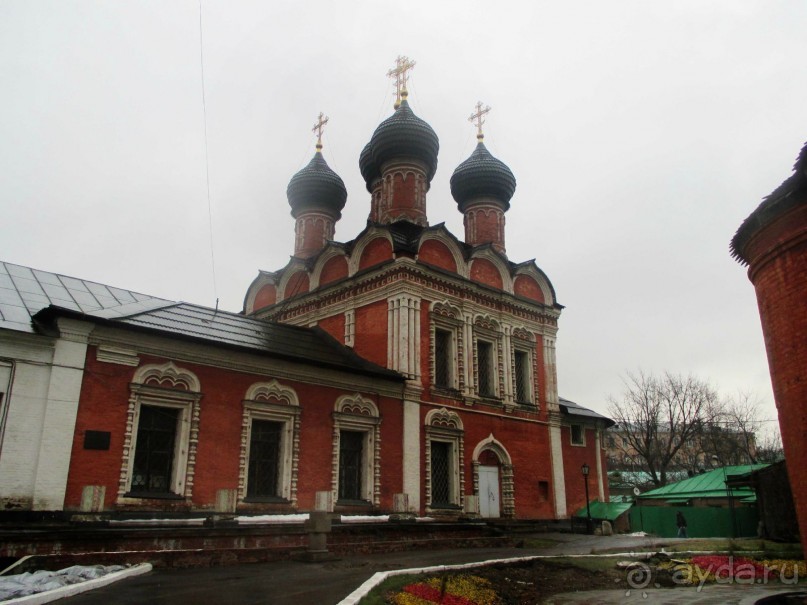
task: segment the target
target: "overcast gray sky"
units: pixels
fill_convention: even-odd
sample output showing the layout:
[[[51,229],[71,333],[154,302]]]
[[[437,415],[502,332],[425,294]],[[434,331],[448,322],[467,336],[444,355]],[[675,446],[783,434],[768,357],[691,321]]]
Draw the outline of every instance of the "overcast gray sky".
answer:
[[[312,126],[320,110],[331,118],[325,136],[325,158],[344,180],[350,196],[335,236],[350,240],[364,227],[370,202],[358,169],[358,155],[379,122],[392,113],[392,83],[385,75],[400,53],[418,62],[410,82],[410,104],[437,132],[441,145],[438,169],[428,197],[429,218],[463,237],[462,221],[447,185],[452,172],[474,149],[474,131],[467,119],[478,99],[493,107],[485,129],[488,149],[512,168],[519,184],[507,215],[507,249],[512,261],[535,259],[553,282],[563,310],[558,341],[560,395],[604,412],[608,394],[619,394],[626,370],[693,372],[728,394],[750,389],[762,399],[767,418],[775,413],[754,292],[744,270],[728,256],[728,242],[741,221],[787,176],[807,134],[807,4],[801,0],[549,1],[230,1],[201,1],[211,210],[206,185],[198,0],[138,1],[2,0],[0,6],[0,256],[3,260],[169,298],[240,311],[247,286],[260,270],[282,268],[293,249],[293,223],[284,193],[289,180],[314,154]]]

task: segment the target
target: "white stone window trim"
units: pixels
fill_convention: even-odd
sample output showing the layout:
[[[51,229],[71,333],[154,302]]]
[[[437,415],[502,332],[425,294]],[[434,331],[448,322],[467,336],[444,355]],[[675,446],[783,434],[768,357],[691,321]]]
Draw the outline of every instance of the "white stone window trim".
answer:
[[[475,318],[473,323],[472,342],[474,388],[475,395],[481,399],[503,399],[505,391],[504,386],[503,345],[503,335],[500,324],[495,320],[486,315],[480,315]],[[480,341],[490,344],[491,348],[490,379],[493,386],[493,393],[484,395],[480,394],[479,365],[479,349],[478,345]]]
[[[465,387],[463,358],[464,344],[462,336],[463,330],[462,314],[459,308],[446,301],[432,303],[430,310],[430,365],[431,383],[435,389],[443,391],[447,388],[451,390],[462,391]],[[436,333],[439,329],[450,334],[450,383],[448,387],[436,385]]]
[[[444,407],[428,411],[425,420],[425,472],[426,480],[425,485],[426,511],[445,511],[444,506],[432,507],[431,443],[435,441],[451,444],[451,454],[449,479],[450,503],[461,510],[465,503],[464,450],[464,427],[461,419],[457,413]]]
[[[333,416],[332,455],[332,467],[331,490],[334,502],[339,503],[340,431],[350,431],[363,433],[361,499],[376,507],[380,507],[381,491],[381,438],[380,429],[381,419],[377,405],[371,400],[357,393],[339,397],[335,403]]]
[[[130,396],[128,404],[121,468],[117,498],[119,504],[153,498],[165,498],[163,494],[130,495],[141,406],[145,405],[159,407],[179,409],[172,467],[171,493],[187,501],[192,498],[199,433],[199,419],[201,394],[199,381],[195,374],[170,362],[163,364],[148,364],[137,369],[130,384]]]
[[[255,419],[281,423],[283,425],[279,450],[278,487],[279,497],[287,501],[294,507],[297,503],[297,481],[299,461],[300,410],[299,401],[295,391],[291,388],[280,384],[276,379],[269,382],[255,383],[249,387],[242,403],[242,418],[241,441],[239,459],[238,504],[270,500],[270,498],[248,496],[248,478],[252,424]]]
[[[576,447],[586,447],[586,428],[584,424],[580,423],[572,423],[569,425],[570,439],[570,445]],[[575,441],[574,436],[574,427],[580,427],[581,440]]]
[[[529,405],[537,407],[539,406],[537,394],[540,392],[537,382],[538,373],[537,368],[536,341],[532,333],[522,328],[514,328],[511,334],[511,365],[512,387],[513,397],[516,403]],[[517,370],[516,355],[517,352],[527,354],[527,361],[526,366],[527,374],[525,383],[528,391],[526,401],[517,401],[517,387],[516,374]]]

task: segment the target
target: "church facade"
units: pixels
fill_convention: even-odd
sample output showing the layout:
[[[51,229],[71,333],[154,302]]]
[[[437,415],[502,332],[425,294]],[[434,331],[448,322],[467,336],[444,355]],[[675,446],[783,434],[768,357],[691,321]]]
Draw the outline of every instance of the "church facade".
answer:
[[[592,469],[592,497],[607,498],[602,430],[610,421],[577,405],[561,406],[558,397],[555,345],[561,309],[551,282],[534,261],[512,262],[506,255],[505,216],[517,184],[510,168],[487,152],[481,127],[486,110],[477,105],[478,147],[451,175],[451,192],[464,218],[465,238],[461,241],[441,225],[429,226],[427,197],[436,167],[439,142],[433,128],[416,116],[407,102],[404,82],[394,113],[377,127],[358,160],[369,196],[367,226],[352,242],[333,242],[334,226],[347,200],[344,184],[323,159],[319,142],[313,160],[292,178],[286,193],[296,222],[294,255],[286,266],[274,272],[260,272],[246,294],[244,312],[252,317],[303,326],[317,325],[370,361],[398,372],[407,379],[403,396],[403,492],[412,510],[433,514],[454,510],[477,511],[493,516],[563,517],[584,502],[582,464]],[[360,439],[352,429],[334,429],[334,441]],[[334,486],[335,501],[341,502],[343,485]]]
[[[504,219],[517,184],[511,170],[486,150],[481,129],[485,110],[477,105],[478,146],[453,173],[450,190],[465,221],[464,241],[428,220],[427,196],[436,167],[439,142],[432,128],[412,112],[401,79],[395,112],[377,127],[358,162],[368,190],[368,226],[350,242],[333,242],[334,228],[348,197],[343,183],[322,158],[321,137],[312,161],[292,178],[286,191],[295,223],[295,251],[287,265],[274,272],[261,271],[247,291],[241,314],[165,300],[5,263],[1,317],[18,316],[14,323],[0,321],[4,344],[0,348],[0,504],[6,510],[51,510],[113,515],[122,512],[288,513],[313,510],[318,501],[342,513],[375,514],[395,511],[449,518],[468,516],[544,519],[568,517],[590,500],[608,498],[602,432],[612,421],[558,395],[555,345],[561,308],[550,280],[533,261],[513,262],[507,256]],[[31,389],[26,347],[40,351],[38,371],[50,381],[48,389]],[[67,377],[64,353],[71,352]]]

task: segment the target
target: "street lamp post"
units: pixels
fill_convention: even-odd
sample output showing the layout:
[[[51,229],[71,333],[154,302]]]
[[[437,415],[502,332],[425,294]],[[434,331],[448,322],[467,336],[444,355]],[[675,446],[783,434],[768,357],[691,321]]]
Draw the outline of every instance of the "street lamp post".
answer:
[[[736,537],[736,522],[733,498],[733,492],[728,483],[727,480],[726,466],[719,460],[718,456],[714,455],[712,457],[713,464],[714,462],[721,464],[723,472],[723,476],[727,497],[730,517],[731,531],[731,537],[732,539]]]
[[[584,463],[581,468],[581,471],[584,477],[585,494],[587,514],[587,533],[592,533],[592,521],[590,509],[589,496],[588,476],[589,476],[590,469],[588,464]]]

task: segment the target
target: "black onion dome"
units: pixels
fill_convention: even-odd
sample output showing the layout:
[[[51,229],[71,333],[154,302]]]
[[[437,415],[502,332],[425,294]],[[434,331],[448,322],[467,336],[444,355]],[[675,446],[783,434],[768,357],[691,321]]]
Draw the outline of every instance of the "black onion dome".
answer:
[[[347,199],[347,192],[343,181],[327,164],[321,152],[317,151],[309,164],[295,174],[291,179],[287,188],[287,197],[292,210],[292,215],[296,217],[301,211],[312,209],[330,210],[338,215],[344,207]]]
[[[365,181],[367,190],[372,193],[372,185],[375,180],[379,179],[381,175],[378,167],[373,159],[372,152],[372,143],[368,143],[363,149],[360,155],[359,162],[360,171]]]
[[[450,183],[451,194],[458,204],[460,211],[464,211],[465,204],[477,197],[491,197],[497,199],[505,205],[505,211],[509,206],[509,202],[513,195],[516,187],[516,180],[512,172],[507,165],[490,154],[481,140],[471,156],[459,165],[451,176]]]
[[[372,136],[370,143],[373,161],[379,168],[387,161],[402,158],[414,158],[425,163],[427,170],[427,179],[430,183],[436,170],[439,141],[437,135],[428,123],[416,116],[409,106],[408,101],[404,99],[393,115],[382,122],[376,129]]]

